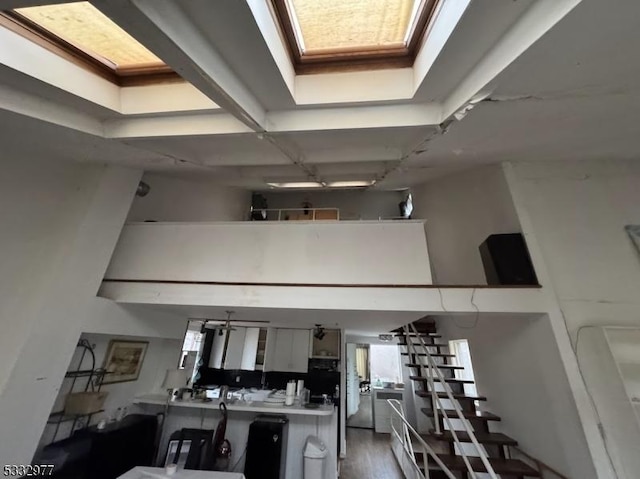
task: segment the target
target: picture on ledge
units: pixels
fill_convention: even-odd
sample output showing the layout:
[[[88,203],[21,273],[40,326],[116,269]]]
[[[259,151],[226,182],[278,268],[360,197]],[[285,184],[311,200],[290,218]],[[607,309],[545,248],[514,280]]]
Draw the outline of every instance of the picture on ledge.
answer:
[[[640,225],[626,225],[625,228],[627,232],[634,244],[636,248],[639,255],[640,255]]]
[[[101,384],[108,384],[131,381],[134,381],[138,379],[144,358],[148,345],[148,341],[111,340],[108,347],[105,358],[103,368],[107,371]]]

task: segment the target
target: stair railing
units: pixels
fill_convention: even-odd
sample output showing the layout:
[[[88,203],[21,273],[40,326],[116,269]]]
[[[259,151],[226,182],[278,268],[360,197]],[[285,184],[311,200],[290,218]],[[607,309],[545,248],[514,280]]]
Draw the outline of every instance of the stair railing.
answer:
[[[458,401],[454,398],[453,393],[437,365],[422,337],[413,324],[403,327],[406,340],[408,353],[412,352],[420,368],[420,372],[424,375],[431,390],[433,401],[433,410],[436,433],[440,434],[438,412],[440,412],[460,452],[463,461],[472,479],[477,479],[477,475],[470,464],[469,459],[449,417],[435,388],[436,377],[456,412],[457,419],[461,421],[465,431],[468,435],[491,479],[498,479],[496,474],[488,459],[486,453],[477,440],[473,428],[467,418],[465,418]],[[417,353],[415,345],[411,339],[409,326],[419,340],[424,356]],[[424,364],[423,358],[427,358],[427,365]]]
[[[403,429],[406,433],[406,435],[401,436],[394,424],[392,415],[391,424],[392,434],[402,443],[405,454],[410,460],[415,472],[416,472],[424,479],[425,475],[421,470],[415,459],[411,437],[412,436],[418,441],[427,455],[431,456],[449,479],[456,479],[454,473],[443,463],[434,450],[420,435],[410,424],[404,414],[401,401],[395,399],[388,399],[387,402],[395,413],[403,423]],[[425,470],[428,476],[428,468],[427,459],[425,456]]]

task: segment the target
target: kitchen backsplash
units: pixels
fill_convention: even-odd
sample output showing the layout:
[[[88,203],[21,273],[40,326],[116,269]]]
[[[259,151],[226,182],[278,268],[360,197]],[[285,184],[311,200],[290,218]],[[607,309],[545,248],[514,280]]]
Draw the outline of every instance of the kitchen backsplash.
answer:
[[[308,373],[302,373],[282,372],[272,371],[264,373],[260,371],[236,370],[226,370],[201,367],[200,372],[201,378],[197,381],[197,385],[203,386],[212,385],[227,385],[232,388],[249,388],[253,387],[258,388],[262,387],[263,373],[265,382],[264,387],[270,389],[284,389],[288,381],[301,379],[305,381],[305,386],[314,394],[326,394],[333,395],[336,387],[340,381],[340,373],[335,371],[317,370],[312,370]]]

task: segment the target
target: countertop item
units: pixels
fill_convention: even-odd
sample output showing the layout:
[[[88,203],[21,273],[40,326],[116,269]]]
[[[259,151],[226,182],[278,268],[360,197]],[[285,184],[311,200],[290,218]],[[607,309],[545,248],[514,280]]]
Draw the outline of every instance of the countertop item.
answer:
[[[228,411],[249,412],[276,414],[296,415],[319,416],[329,416],[334,414],[335,409],[333,405],[322,406],[316,409],[309,409],[299,405],[285,406],[269,405],[261,401],[245,402],[238,401],[236,402],[227,404]],[[203,409],[219,409],[219,400],[213,400],[208,402],[204,402],[197,400],[177,400],[169,402],[169,407],[179,407]],[[166,395],[158,394],[152,394],[139,396],[134,399],[134,404],[148,404],[165,406],[167,403]]]
[[[206,479],[245,479],[245,476],[241,473],[216,472],[212,471],[180,470],[171,475],[167,475],[164,468],[148,467],[139,466],[132,469],[123,475],[119,476],[119,479]]]

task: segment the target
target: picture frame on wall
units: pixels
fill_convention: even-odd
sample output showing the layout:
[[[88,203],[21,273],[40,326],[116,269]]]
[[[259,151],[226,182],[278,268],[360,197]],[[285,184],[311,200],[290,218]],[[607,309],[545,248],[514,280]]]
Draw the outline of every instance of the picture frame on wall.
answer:
[[[110,384],[123,382],[134,381],[138,379],[148,345],[148,341],[137,341],[113,339],[109,343],[103,365],[106,372],[102,384]]]

